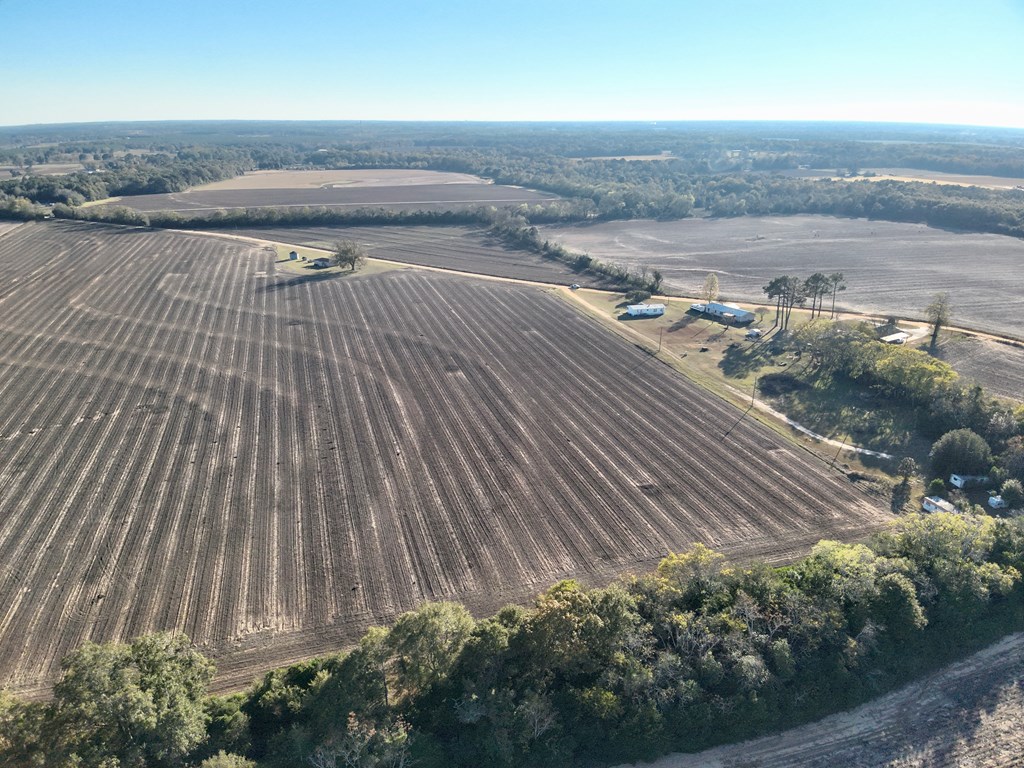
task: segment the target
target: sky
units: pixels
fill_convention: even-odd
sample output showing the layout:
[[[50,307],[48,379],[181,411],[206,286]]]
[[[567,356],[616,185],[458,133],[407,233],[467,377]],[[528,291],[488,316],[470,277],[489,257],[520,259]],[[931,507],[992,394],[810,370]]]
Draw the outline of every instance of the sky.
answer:
[[[0,125],[127,120],[206,119],[411,120],[854,120],[1024,127],[1024,0],[621,0],[432,0],[310,2],[306,0],[97,0],[0,0]]]

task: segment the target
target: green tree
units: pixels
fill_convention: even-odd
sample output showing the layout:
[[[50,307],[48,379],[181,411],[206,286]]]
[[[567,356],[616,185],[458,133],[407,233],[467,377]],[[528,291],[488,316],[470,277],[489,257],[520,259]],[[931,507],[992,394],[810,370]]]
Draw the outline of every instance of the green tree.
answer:
[[[203,760],[199,768],[256,768],[257,764],[255,762],[244,757],[233,753],[226,753],[222,750],[215,755]]]
[[[62,677],[54,687],[53,732],[61,764],[130,768],[169,768],[183,765],[185,756],[205,738],[207,717],[203,704],[206,688],[213,676],[214,666],[192,647],[188,638],[180,634],[158,634],[137,639],[130,644],[84,645],[62,661]]]
[[[931,346],[935,347],[937,343],[939,334],[941,329],[950,323],[952,307],[950,297],[948,292],[940,292],[935,295],[932,301],[925,309],[926,316],[928,320],[932,325]]]
[[[393,657],[394,678],[397,691],[407,697],[420,695],[444,681],[474,629],[475,623],[472,617],[462,605],[450,602],[426,603],[417,609],[401,615],[388,635],[386,645]]]
[[[365,252],[359,244],[351,240],[342,240],[336,242],[333,247],[332,258],[336,266],[343,267],[347,267],[352,271],[354,271],[365,263],[366,257]]]
[[[1004,481],[1000,489],[1000,495],[1010,509],[1015,509],[1020,508],[1024,502],[1024,484],[1018,479],[1012,478]]]
[[[916,460],[912,457],[907,456],[901,459],[897,467],[897,472],[904,483],[909,483],[910,477],[917,472],[918,468]]]
[[[802,291],[807,297],[811,299],[811,318],[814,319],[816,315],[821,313],[823,309],[823,301],[825,294],[831,289],[831,283],[829,277],[823,273],[818,272],[813,274],[805,280],[802,286]]]
[[[829,274],[828,278],[832,293],[832,298],[830,319],[835,318],[835,310],[836,296],[838,292],[847,290],[847,286],[844,279],[844,275],[841,271]]]
[[[982,437],[969,429],[958,429],[946,433],[933,444],[930,454],[933,469],[940,478],[947,478],[951,473],[974,475],[987,474],[992,465],[992,455],[989,446]]]

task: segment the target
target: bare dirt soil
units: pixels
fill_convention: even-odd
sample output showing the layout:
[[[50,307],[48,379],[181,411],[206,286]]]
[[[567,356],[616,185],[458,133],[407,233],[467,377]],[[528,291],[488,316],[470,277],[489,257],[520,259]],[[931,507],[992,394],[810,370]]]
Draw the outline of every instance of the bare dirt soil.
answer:
[[[339,240],[353,240],[362,245],[368,256],[404,263],[509,278],[566,285],[574,283],[593,288],[614,288],[607,279],[578,273],[559,261],[510,247],[484,230],[466,227],[283,227],[279,228],[251,228],[222,230],[224,234],[235,234],[282,243],[329,249]]]
[[[40,164],[34,164],[29,172],[29,175],[47,176],[56,175],[64,175],[84,170],[84,166],[80,163],[44,163]],[[27,169],[14,165],[0,165],[0,180],[22,174]]]
[[[1024,345],[1014,344],[981,338],[957,336],[940,342],[936,351],[936,357],[948,363],[965,379],[976,381],[989,393],[1024,402]]]
[[[649,568],[667,552],[701,540],[735,558],[793,559],[821,538],[855,539],[882,525],[889,515],[847,479],[615,335],[549,290],[404,268],[366,277],[277,272],[276,251],[213,237],[56,221],[24,225],[0,239],[0,684],[26,695],[44,695],[65,653],[87,640],[111,641],[162,629],[182,629],[219,662],[218,691],[243,686],[262,670],[339,648],[425,599],[457,598],[479,613],[529,598],[562,576],[603,583],[620,573]]]
[[[842,765],[866,768],[1008,768],[1024,765],[1024,634],[1014,634],[961,662],[858,708],[783,733],[690,755],[676,754],[642,765],[646,768],[834,768]]]
[[[199,188],[185,192],[155,195],[128,196],[116,200],[115,204],[146,212],[161,211],[199,212],[237,208],[324,206],[334,208],[384,208],[390,210],[441,210],[460,209],[481,205],[505,206],[526,203],[534,204],[557,199],[554,195],[518,187],[473,182],[409,183],[409,177],[395,183],[363,184],[334,184],[273,188],[227,188],[213,189]]]
[[[1020,178],[969,174],[960,174],[904,168],[870,168],[861,170],[862,173],[873,173],[873,176],[836,177],[836,169],[809,169],[786,171],[782,175],[801,178],[826,178],[853,181],[880,181],[887,180],[929,182],[962,186],[975,186],[993,189],[1014,189],[1024,185],[1024,179]]]
[[[241,176],[196,187],[192,191],[248,190],[259,189],[299,189],[340,186],[353,187],[410,186],[452,184],[491,184],[488,180],[469,174],[420,170],[392,169],[368,169],[364,170],[275,170],[250,172]]]
[[[730,219],[691,219],[667,222],[627,221],[568,227],[542,227],[542,233],[577,251],[585,251],[600,259],[628,265],[647,264],[664,273],[669,290],[696,297],[708,272],[718,273],[722,297],[760,303],[768,301],[761,289],[773,277],[787,273],[805,277],[815,272],[844,272],[849,289],[839,294],[837,306],[857,311],[922,319],[925,308],[939,290],[951,292],[954,325],[1024,338],[1020,320],[1024,313],[1024,294],[1019,287],[1024,255],[1024,241],[1006,236],[958,233],[917,225],[822,216],[801,215],[788,217],[746,217]]]
[[[12,231],[17,227],[21,225],[21,222],[0,221],[0,236]]]

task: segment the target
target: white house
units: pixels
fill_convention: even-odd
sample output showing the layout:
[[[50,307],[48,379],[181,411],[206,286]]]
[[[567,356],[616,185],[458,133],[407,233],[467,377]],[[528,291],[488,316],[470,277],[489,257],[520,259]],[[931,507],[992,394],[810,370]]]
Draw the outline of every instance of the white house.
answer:
[[[898,332],[893,334],[886,336],[880,338],[880,341],[887,344],[904,344],[910,337],[909,333],[902,332]]]
[[[742,309],[738,305],[730,303],[709,302],[691,304],[690,310],[720,318],[728,322],[741,323],[752,322],[755,318],[755,313]]]
[[[989,497],[988,502],[989,506],[994,509],[998,509],[1007,508],[1008,506],[1007,502],[999,495],[994,495]]]
[[[949,481],[950,484],[957,488],[964,489],[974,487],[980,487],[988,484],[988,477],[983,475],[967,475],[951,474]]]
[[[659,316],[664,315],[666,308],[664,304],[642,304],[628,305],[626,309],[629,316],[635,317],[646,316]]]
[[[951,503],[937,496],[930,496],[924,498],[922,502],[922,506],[926,511],[933,512],[958,512],[957,508]]]

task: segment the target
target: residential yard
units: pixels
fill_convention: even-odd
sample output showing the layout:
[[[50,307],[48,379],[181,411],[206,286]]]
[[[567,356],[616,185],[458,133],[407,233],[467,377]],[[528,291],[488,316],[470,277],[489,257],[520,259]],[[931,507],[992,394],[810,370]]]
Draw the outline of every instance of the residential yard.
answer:
[[[579,289],[574,296],[635,339],[640,336],[651,353],[660,349],[659,358],[694,380],[746,410],[751,406],[756,382],[756,399],[818,434],[846,445],[901,456],[910,455],[924,465],[931,443],[915,434],[915,416],[912,409],[890,402],[842,379],[823,379],[808,368],[808,359],[775,343],[774,307],[752,304],[739,305],[757,314],[755,322],[746,326],[733,326],[689,312],[689,305],[699,299],[656,298],[667,307],[663,317],[629,318],[625,313],[624,295]],[[858,454],[810,438],[754,408],[749,415],[757,416],[783,434],[850,470],[877,469],[893,472],[893,461]],[[793,310],[791,330],[810,321],[810,311]],[[766,336],[755,340],[745,337],[749,328],[761,328]]]

